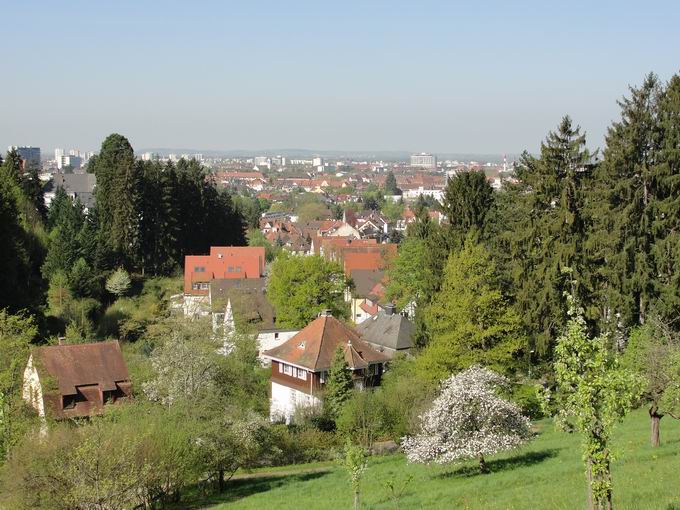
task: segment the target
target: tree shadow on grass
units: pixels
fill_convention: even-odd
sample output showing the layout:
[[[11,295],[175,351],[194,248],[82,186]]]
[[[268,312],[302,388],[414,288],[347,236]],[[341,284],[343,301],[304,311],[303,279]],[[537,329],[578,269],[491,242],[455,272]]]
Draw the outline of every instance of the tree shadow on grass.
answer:
[[[523,454],[501,459],[494,459],[486,461],[487,466],[492,474],[498,472],[524,467],[531,466],[557,456],[560,450],[559,448],[527,452]],[[474,464],[463,466],[452,471],[448,471],[437,475],[437,478],[470,477],[481,475],[478,464]]]
[[[262,492],[266,492],[291,483],[313,480],[327,475],[330,471],[320,471],[316,472],[276,476],[270,476],[254,477],[232,480],[226,483],[224,492],[214,494],[198,501],[188,502],[182,508],[195,510],[208,507],[217,504],[234,502],[240,499]]]

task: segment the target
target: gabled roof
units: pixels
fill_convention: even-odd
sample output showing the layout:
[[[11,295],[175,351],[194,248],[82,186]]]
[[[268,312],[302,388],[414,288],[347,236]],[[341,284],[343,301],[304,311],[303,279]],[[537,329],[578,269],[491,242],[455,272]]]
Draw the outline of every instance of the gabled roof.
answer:
[[[123,382],[129,382],[129,374],[118,341],[84,344],[44,346],[34,349],[33,354],[36,361],[35,365],[41,375],[45,375],[54,380],[61,395],[75,395],[79,386],[99,385],[101,391],[111,391],[116,390],[116,383]]]
[[[281,345],[262,353],[265,357],[306,368],[316,372],[329,369],[338,346],[343,348],[346,360],[350,368],[355,369],[365,368],[371,363],[377,363],[386,361],[388,357],[380,353],[361,338],[357,331],[329,315],[322,314],[294,336]]]
[[[381,310],[375,316],[364,321],[357,326],[357,330],[365,341],[375,346],[382,346],[389,349],[396,350],[404,350],[412,347],[412,339],[415,329],[413,323],[399,313],[387,313]]]
[[[358,298],[365,298],[371,296],[373,289],[385,278],[385,271],[378,269],[355,269],[351,271],[350,277],[354,283],[353,297]]]

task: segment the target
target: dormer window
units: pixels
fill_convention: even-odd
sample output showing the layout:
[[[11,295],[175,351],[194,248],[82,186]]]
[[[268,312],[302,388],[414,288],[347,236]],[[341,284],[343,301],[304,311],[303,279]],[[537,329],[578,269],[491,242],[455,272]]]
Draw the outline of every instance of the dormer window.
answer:
[[[307,342],[303,341],[299,343],[298,346],[299,349],[305,349],[306,343]]]

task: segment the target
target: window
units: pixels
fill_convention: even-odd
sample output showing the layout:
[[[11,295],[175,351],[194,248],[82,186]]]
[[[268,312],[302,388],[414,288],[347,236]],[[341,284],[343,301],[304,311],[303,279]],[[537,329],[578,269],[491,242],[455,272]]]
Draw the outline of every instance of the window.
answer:
[[[198,283],[193,283],[192,285],[192,289],[195,290],[199,290],[200,288],[200,284]]]
[[[284,374],[293,376],[292,375],[292,368],[294,368],[290,365],[285,364],[284,367]]]
[[[209,284],[204,282],[200,284],[200,289],[203,290],[207,290],[209,288]]]
[[[307,378],[307,371],[303,369],[299,368],[297,368],[297,376],[299,379],[306,380]]]
[[[278,365],[279,369],[279,373],[283,373],[283,368],[284,364],[283,363],[279,363]]]
[[[241,272],[241,266],[236,266],[236,272],[239,273]]]
[[[328,371],[322,371],[320,374],[320,383],[323,384],[326,382],[327,372]]]
[[[228,273],[230,273],[234,272],[234,270],[233,266],[228,266]]]
[[[279,333],[277,332],[275,333],[274,334],[274,338],[277,339],[279,338]]]
[[[205,272],[205,267],[203,266],[195,266],[194,271],[194,272],[198,273],[201,272]]]
[[[74,395],[64,395],[63,398],[63,409],[71,409],[75,408],[76,402],[76,396]]]

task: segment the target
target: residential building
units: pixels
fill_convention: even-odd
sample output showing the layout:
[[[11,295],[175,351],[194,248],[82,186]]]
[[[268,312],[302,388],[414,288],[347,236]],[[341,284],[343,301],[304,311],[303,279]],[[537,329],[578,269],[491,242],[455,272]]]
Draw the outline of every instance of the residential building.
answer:
[[[388,359],[386,355],[377,351],[361,338],[357,331],[334,318],[330,312],[323,312],[320,316],[283,344],[263,353],[264,357],[270,359],[272,364],[270,417],[272,421],[283,420],[289,423],[299,407],[321,406],[323,389],[335,354],[338,348],[342,349],[355,386],[359,389],[379,384],[383,372],[384,364]]]
[[[384,298],[386,289],[385,284],[386,277],[384,271],[380,269],[355,269],[350,272],[349,276],[353,285],[347,289],[345,297],[350,304],[351,318],[355,324],[359,324],[374,316],[379,312],[381,308],[379,304],[380,300]]]
[[[205,314],[209,313],[209,301],[210,283],[216,279],[258,279],[265,275],[265,247],[238,247],[230,246],[228,247],[211,247],[209,255],[193,255],[185,257],[184,274],[184,311],[185,315]]]
[[[431,154],[425,153],[420,153],[411,155],[410,160],[410,165],[413,167],[425,168],[430,169],[435,169],[437,166],[437,160],[436,156]]]
[[[257,342],[259,355],[264,364],[269,364],[261,355],[263,351],[274,348],[286,341],[300,330],[296,328],[289,328],[281,327],[276,324],[276,316],[274,307],[268,299],[266,293],[266,280],[262,278],[252,279],[215,279],[210,284],[210,307],[212,315],[213,332],[223,339],[222,351],[226,354],[232,350],[235,337],[239,334],[255,336]]]
[[[75,200],[79,199],[86,211],[92,208],[95,203],[95,198],[96,178],[95,174],[88,173],[72,174],[57,173],[53,175],[51,184],[49,186],[49,190],[45,192],[45,202],[47,206],[51,203],[59,187],[63,188],[70,197]],[[63,156],[64,159],[70,156]]]
[[[63,419],[88,416],[102,412],[105,406],[129,400],[132,396],[132,386],[127,368],[118,341],[110,341],[85,344],[44,346],[33,349],[24,372],[22,397],[27,403],[36,409],[42,420],[47,416],[57,419]]]
[[[370,318],[357,325],[357,331],[368,344],[391,359],[398,353],[409,354],[412,347],[413,338],[415,331],[415,326],[407,317],[400,313],[396,313],[396,306],[393,304],[389,304],[384,307],[384,310],[379,312]]]

